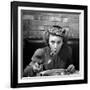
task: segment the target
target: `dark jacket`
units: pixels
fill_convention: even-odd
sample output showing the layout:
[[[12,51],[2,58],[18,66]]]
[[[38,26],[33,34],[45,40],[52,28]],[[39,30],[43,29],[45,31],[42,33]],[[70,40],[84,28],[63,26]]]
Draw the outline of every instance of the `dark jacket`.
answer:
[[[32,60],[29,65],[25,68],[24,73],[23,75],[26,76],[36,76],[37,72],[34,71],[32,67],[32,65],[36,62],[43,65],[43,67],[41,71],[51,69],[66,69],[71,63],[72,65],[72,50],[69,46],[65,45],[63,45],[60,50],[58,54],[54,56],[51,56],[50,53],[50,49],[47,45],[47,47],[37,49],[31,59]]]

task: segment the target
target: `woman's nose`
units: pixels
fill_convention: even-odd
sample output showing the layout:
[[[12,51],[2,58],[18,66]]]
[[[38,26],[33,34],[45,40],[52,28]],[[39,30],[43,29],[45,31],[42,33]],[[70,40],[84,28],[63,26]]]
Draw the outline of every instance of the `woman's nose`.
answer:
[[[57,44],[55,44],[54,46],[55,50],[57,48]]]

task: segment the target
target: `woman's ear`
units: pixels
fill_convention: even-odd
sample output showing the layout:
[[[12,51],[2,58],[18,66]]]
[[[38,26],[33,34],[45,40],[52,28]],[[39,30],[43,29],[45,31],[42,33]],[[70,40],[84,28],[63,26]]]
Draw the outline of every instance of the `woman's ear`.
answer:
[[[62,33],[63,34],[67,33],[66,32],[65,28]]]
[[[49,32],[46,30],[44,34],[44,37],[43,37],[46,44],[48,44],[49,38]]]

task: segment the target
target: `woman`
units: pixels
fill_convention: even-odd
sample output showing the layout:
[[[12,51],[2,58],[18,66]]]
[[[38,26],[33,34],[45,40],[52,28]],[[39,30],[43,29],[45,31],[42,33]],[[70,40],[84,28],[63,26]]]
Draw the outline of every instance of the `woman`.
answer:
[[[71,72],[74,72],[75,70],[75,68],[73,64],[72,63],[72,51],[70,47],[66,44],[65,39],[65,29],[61,28],[63,27],[57,26],[53,25],[55,26],[53,26],[49,29],[46,31],[45,36],[45,40],[47,44],[47,46],[46,47],[37,49],[31,59],[32,60],[29,65],[25,68],[24,72],[24,76],[36,76],[37,74],[38,73],[45,70],[60,69],[65,69]]]

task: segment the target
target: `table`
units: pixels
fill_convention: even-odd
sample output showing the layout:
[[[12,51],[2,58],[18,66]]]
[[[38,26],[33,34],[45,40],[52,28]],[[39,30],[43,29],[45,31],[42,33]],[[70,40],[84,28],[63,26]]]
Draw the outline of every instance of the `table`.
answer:
[[[65,69],[53,69],[49,70],[43,71],[39,73],[37,73],[37,76],[52,76],[65,75],[78,74],[79,72],[80,71],[76,70],[73,72],[69,72]]]

